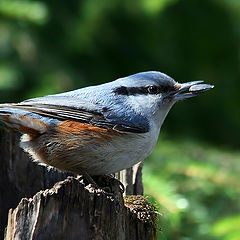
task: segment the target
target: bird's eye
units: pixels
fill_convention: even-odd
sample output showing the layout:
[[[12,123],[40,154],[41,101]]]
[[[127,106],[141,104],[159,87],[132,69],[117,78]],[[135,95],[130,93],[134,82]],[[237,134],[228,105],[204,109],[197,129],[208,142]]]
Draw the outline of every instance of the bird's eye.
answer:
[[[159,92],[158,87],[154,85],[151,85],[150,87],[149,85],[147,89],[149,94],[158,94]]]

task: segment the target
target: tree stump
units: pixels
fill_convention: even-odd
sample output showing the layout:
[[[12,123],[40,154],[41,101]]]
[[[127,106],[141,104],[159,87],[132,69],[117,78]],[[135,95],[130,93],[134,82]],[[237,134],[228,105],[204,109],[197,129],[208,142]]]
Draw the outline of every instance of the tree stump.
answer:
[[[81,181],[68,174],[52,170],[48,171],[45,167],[40,166],[32,162],[24,152],[18,147],[19,139],[19,135],[9,130],[4,130],[0,129],[0,157],[2,166],[0,170],[0,188],[1,192],[0,199],[0,227],[2,238],[5,230],[5,239],[94,239],[155,239],[156,235],[156,227],[154,222],[156,214],[154,210],[149,214],[144,208],[139,210],[139,205],[135,210],[133,203],[130,208],[125,206],[122,193],[117,180],[110,180],[107,185],[114,194],[114,197],[104,193],[102,190],[96,189],[90,185],[86,185]],[[126,190],[125,194],[142,194],[143,190],[141,178],[141,169],[142,165],[138,164],[132,168],[122,171],[116,175],[124,183]],[[135,202],[142,204],[145,200],[140,196],[134,196]],[[151,215],[151,218],[145,217]]]

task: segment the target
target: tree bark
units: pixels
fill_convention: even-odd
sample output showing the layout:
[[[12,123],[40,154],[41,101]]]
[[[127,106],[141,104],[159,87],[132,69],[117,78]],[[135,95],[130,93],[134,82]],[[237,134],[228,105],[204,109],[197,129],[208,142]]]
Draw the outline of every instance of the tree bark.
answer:
[[[153,239],[155,232],[154,228],[146,222],[138,219],[136,214],[131,213],[129,209],[124,206],[123,201],[118,182],[112,186],[112,192],[117,196],[118,200],[111,197],[100,191],[96,192],[95,188],[89,188],[85,186],[73,177],[67,179],[58,183],[52,188],[48,190],[38,192],[33,198],[29,199],[23,198],[15,210],[10,210],[5,240],[16,239],[74,239],[87,240],[85,239],[108,240],[136,239],[140,240]]]
[[[36,164],[32,162],[19,146],[19,139],[20,135],[16,133],[9,130],[0,129],[0,164],[1,162],[0,174],[0,239],[3,239],[4,231],[7,224],[8,212],[10,208],[14,208],[17,206],[21,199],[25,197],[29,198],[42,189],[50,188],[57,182],[65,179],[69,174],[59,172],[53,170],[49,171],[44,167]]]
[[[109,196],[100,190],[94,189],[91,185],[85,186],[84,183],[68,174],[52,170],[48,171],[45,167],[40,166],[32,162],[24,152],[18,147],[19,139],[19,135],[7,129],[7,131],[0,129],[0,160],[1,158],[0,179],[0,225],[1,237],[6,226],[5,239],[114,239],[154,239],[156,235],[155,225],[144,221],[139,216],[124,205],[122,193],[119,187],[118,181],[112,180],[107,184],[116,197]],[[124,183],[126,190],[125,194],[142,194],[143,192],[141,173],[142,164],[138,164],[132,168],[117,173],[116,176]]]
[[[138,163],[131,168],[126,169],[119,172],[115,174],[115,177],[121,181],[124,185],[125,186],[125,190],[124,195],[143,195],[142,173],[142,162],[141,162],[139,163]]]

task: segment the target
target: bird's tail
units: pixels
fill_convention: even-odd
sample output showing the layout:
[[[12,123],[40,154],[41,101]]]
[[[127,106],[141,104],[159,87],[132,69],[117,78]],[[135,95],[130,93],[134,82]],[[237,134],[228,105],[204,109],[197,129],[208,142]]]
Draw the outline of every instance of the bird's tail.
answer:
[[[4,122],[7,126],[13,129],[22,133],[36,136],[46,131],[47,129],[47,124],[42,121],[39,115],[35,114],[32,114],[31,112],[17,108],[17,104],[0,104],[0,121]]]

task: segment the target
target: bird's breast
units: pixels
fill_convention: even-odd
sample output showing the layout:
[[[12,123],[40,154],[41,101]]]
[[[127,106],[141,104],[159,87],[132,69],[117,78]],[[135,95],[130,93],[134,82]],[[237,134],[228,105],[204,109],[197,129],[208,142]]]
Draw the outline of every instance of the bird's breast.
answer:
[[[107,129],[73,121],[63,121],[31,142],[30,144],[25,144],[25,150],[29,152],[33,157],[36,160],[47,165],[52,166],[61,170],[81,174],[81,169],[92,175],[98,175],[114,173],[123,169],[128,168],[145,159],[152,151],[157,140],[156,131],[152,130],[146,133],[121,133],[111,129]]]

